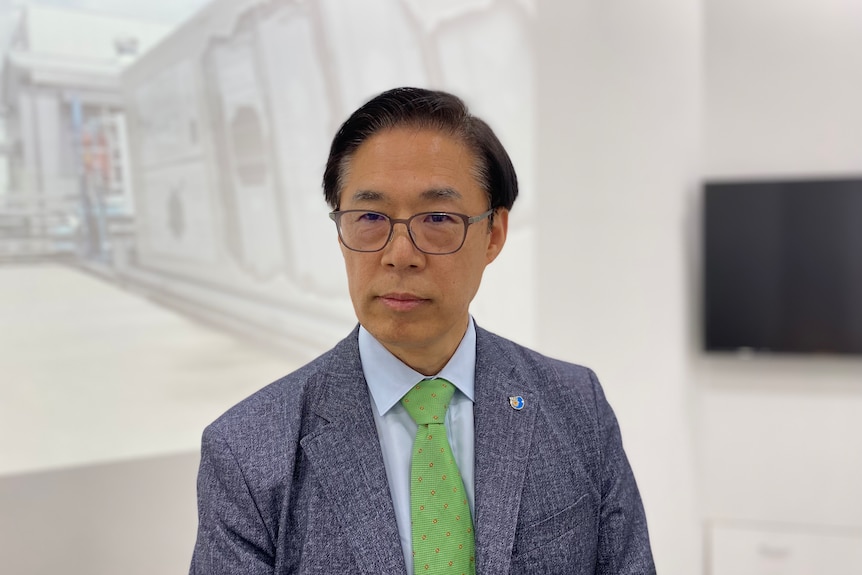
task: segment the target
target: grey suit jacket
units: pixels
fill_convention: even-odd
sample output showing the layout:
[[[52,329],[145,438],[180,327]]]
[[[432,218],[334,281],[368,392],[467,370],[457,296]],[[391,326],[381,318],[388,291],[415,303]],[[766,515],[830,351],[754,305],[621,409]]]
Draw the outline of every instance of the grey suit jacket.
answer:
[[[204,431],[198,484],[199,530],[190,571],[197,575],[365,573],[369,575],[405,573],[405,568],[396,521],[354,331],[331,351],[237,404]],[[478,328],[475,391],[475,525],[477,574],[553,573],[618,575],[655,573],[640,496],[622,446],[616,419],[594,374],[586,368],[550,359]],[[507,402],[510,396],[523,396],[525,407],[515,411]]]

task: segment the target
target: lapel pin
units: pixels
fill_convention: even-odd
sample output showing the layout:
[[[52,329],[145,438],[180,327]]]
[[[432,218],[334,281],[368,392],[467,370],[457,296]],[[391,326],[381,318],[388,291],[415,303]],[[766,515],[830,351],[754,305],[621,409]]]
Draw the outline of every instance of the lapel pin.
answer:
[[[525,403],[522,396],[509,396],[508,400],[511,407],[516,410],[520,410],[524,408]]]

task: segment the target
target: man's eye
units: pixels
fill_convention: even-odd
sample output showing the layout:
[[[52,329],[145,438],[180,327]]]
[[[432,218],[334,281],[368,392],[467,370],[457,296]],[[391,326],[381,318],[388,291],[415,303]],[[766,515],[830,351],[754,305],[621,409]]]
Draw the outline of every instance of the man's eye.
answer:
[[[384,222],[387,218],[382,214],[374,212],[367,212],[365,213],[361,213],[357,215],[357,221],[370,223],[375,222]]]
[[[426,223],[439,224],[445,224],[454,222],[454,218],[452,218],[449,214],[443,213],[430,213],[432,214],[427,214],[424,220]]]

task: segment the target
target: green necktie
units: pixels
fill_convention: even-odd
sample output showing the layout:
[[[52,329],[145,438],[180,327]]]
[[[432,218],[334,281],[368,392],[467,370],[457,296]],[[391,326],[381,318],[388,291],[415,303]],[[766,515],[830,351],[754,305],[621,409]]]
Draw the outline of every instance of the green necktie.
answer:
[[[401,402],[418,426],[413,448],[411,470],[411,506],[413,561],[415,574],[475,574],[474,534],[469,506],[461,475],[453,456],[444,424],[446,411],[455,389],[453,384],[443,379],[424,380],[415,386],[402,398]]]

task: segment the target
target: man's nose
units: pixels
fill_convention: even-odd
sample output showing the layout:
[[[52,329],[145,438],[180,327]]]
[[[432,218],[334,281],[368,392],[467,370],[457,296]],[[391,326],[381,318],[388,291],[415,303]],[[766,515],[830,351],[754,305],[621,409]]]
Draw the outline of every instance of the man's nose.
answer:
[[[424,264],[425,254],[417,249],[410,235],[406,222],[394,222],[391,238],[384,250],[382,261],[383,264],[395,267],[418,267]]]

